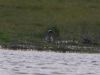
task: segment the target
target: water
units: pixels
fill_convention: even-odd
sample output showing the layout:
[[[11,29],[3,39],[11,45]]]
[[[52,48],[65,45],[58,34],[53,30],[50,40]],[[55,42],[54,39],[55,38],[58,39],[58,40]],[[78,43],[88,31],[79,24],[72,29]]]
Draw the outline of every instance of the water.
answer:
[[[47,52],[30,51],[23,51],[3,50],[1,48],[0,53],[0,75],[100,75],[100,54],[87,54],[71,53],[63,53]]]

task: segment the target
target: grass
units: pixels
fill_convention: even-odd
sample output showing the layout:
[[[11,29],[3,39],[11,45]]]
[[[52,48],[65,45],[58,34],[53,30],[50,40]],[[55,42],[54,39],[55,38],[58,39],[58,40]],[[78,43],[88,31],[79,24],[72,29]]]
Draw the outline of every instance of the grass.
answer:
[[[49,26],[57,25],[60,31],[60,35],[62,39],[73,39],[80,40],[80,36],[88,32],[90,36],[91,35],[94,38],[98,37],[100,32],[100,1],[98,0],[0,0],[0,41],[5,43],[6,42],[16,41],[21,40],[23,43],[23,41],[34,42],[41,41],[42,36],[43,38],[43,33],[46,31]]]

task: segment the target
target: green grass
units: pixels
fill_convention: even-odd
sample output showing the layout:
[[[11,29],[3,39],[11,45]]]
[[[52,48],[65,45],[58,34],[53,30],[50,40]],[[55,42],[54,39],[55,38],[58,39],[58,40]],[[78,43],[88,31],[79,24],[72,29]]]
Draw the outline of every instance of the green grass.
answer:
[[[42,37],[44,32],[47,30],[48,26],[50,26],[57,25],[57,26],[60,30],[60,32],[61,38],[66,39],[77,39],[79,40],[81,35],[88,32],[89,34],[95,38],[96,36],[100,36],[100,1],[98,0],[0,0],[0,41],[5,42],[14,41],[12,40],[16,41],[20,40],[24,41],[24,40],[33,42],[36,41],[40,41]]]

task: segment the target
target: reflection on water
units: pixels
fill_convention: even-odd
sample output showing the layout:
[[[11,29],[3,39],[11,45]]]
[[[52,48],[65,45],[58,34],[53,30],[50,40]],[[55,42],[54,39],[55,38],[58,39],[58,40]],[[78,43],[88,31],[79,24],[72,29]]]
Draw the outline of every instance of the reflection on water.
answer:
[[[62,53],[46,52],[41,52],[29,51],[23,52],[25,51],[10,51],[6,50],[2,51],[1,49],[0,56],[0,70],[3,70],[5,72],[7,72],[6,75],[100,75],[100,55],[98,54],[86,54],[70,53]],[[3,71],[0,71],[1,72]]]

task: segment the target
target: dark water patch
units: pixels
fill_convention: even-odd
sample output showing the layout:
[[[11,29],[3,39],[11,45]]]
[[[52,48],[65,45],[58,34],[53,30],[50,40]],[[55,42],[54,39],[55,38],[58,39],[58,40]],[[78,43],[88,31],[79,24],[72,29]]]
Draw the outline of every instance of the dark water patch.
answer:
[[[43,69],[46,70],[55,70],[59,68],[54,67],[40,67],[43,71]]]
[[[92,64],[95,66],[99,66],[100,65],[96,63]]]
[[[84,63],[88,63],[88,61],[87,60],[83,60],[79,62],[80,64]]]
[[[98,61],[91,61],[91,63],[95,66],[100,65],[96,62]]]
[[[91,61],[92,63],[96,63],[98,61]]]
[[[17,69],[12,69],[12,71],[19,72],[21,70]]]
[[[67,63],[58,63],[64,65],[70,65]]]
[[[14,67],[15,69],[19,69],[21,67]]]
[[[26,75],[30,73],[22,72],[16,72],[16,74]]]
[[[63,74],[64,75],[65,73],[56,72],[52,72],[52,75],[57,74],[55,75],[59,75]]]
[[[10,65],[14,66],[20,64],[17,62],[9,62],[11,61],[7,62],[11,64]]]
[[[49,65],[54,63],[39,63],[36,65],[40,65],[40,66],[48,64]]]
[[[50,67],[41,67],[41,69],[50,69]]]
[[[10,55],[14,55],[12,52]]]
[[[11,58],[12,57],[7,57],[7,60],[10,60]]]
[[[91,75],[97,75],[94,73],[88,72],[90,73],[85,74],[88,75],[86,74]]]
[[[3,67],[0,69],[8,70],[8,68]]]
[[[26,68],[34,68],[31,66],[26,66]]]
[[[36,73],[32,74],[35,75],[48,75],[48,74]]]
[[[42,65],[46,65],[43,63],[38,63],[37,65],[41,66]]]

